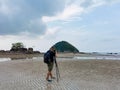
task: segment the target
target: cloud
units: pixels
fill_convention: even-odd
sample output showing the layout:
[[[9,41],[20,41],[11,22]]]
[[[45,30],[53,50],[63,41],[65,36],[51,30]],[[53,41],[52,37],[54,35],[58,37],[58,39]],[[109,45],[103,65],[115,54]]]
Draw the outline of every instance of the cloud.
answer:
[[[93,10],[95,8],[99,7],[103,5],[112,4],[120,2],[119,0],[114,1],[112,0],[80,0],[82,1],[78,0],[68,0],[65,2],[67,2],[65,7],[63,11],[56,13],[56,15],[52,16],[44,16],[42,17],[42,21],[46,23],[50,22],[59,21],[65,21],[63,22],[67,21],[71,21],[75,19],[77,20],[78,18],[82,19],[79,17],[83,17],[80,15],[86,14]]]
[[[56,0],[53,2],[52,2],[48,0],[34,0],[36,1],[30,0],[16,0],[18,1],[14,0],[0,0],[0,28],[1,32],[0,30],[0,35],[14,35],[22,33],[26,33],[40,35],[44,33],[46,29],[46,25],[42,22],[41,17],[44,15],[50,15],[50,16],[55,14],[56,12],[61,11],[64,7],[64,1],[60,0]]]
[[[34,0],[36,1],[30,0],[0,0],[0,35],[16,35],[20,34],[33,35],[41,35],[46,33],[46,30],[48,30],[48,26],[47,26],[49,22],[60,21],[65,21],[69,22],[76,19],[77,21],[78,17],[80,20],[82,16],[84,14],[86,14],[93,10],[93,9],[102,5],[108,4],[112,4],[115,3],[120,2],[119,0],[56,0],[52,1],[48,0]]]
[[[42,18],[43,22],[49,22],[59,20],[67,20],[71,18],[73,16],[81,13],[85,10],[83,8],[78,6],[74,4],[72,4],[70,5],[65,7],[63,11],[59,13],[57,13],[57,15],[49,17],[50,16],[43,16]]]
[[[13,15],[17,12],[19,8],[18,8],[16,5],[14,9],[14,6],[11,5],[8,1],[9,0],[0,0],[0,13],[8,17],[9,17]]]
[[[46,39],[50,40],[51,39],[55,39],[57,37],[57,33],[61,31],[59,30],[62,28],[58,27],[54,27],[52,28],[47,28],[46,32],[44,33],[46,34],[41,35],[40,38],[43,39],[43,38]]]

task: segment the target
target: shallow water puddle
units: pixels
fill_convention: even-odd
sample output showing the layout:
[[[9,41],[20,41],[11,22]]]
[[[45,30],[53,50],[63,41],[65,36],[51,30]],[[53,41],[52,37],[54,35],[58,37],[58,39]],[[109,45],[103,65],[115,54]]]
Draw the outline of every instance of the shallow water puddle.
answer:
[[[12,59],[8,58],[0,58],[0,62],[6,61],[10,61]]]

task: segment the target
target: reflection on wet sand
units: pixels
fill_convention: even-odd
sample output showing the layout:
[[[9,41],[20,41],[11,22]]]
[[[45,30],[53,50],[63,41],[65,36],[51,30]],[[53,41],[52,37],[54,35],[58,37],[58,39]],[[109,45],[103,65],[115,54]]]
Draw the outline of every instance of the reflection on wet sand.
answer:
[[[47,86],[46,90],[52,90],[52,85],[50,84],[53,84],[48,82],[46,86]]]
[[[41,57],[9,57],[7,58],[0,58],[0,62],[13,60],[31,60],[36,59]]]
[[[0,58],[0,62],[6,61],[10,61],[12,59],[8,58]]]
[[[44,55],[42,54],[27,54],[17,53],[19,54],[16,53],[14,54],[0,54],[0,60],[1,62],[3,58],[7,60],[5,61],[9,60],[13,60],[26,59],[33,59],[35,57],[42,57]],[[8,60],[8,58],[9,58],[9,59]]]
[[[18,57],[14,57],[10,59],[13,60],[20,60],[23,59],[21,60],[33,59],[33,57],[22,57],[16,58]]]

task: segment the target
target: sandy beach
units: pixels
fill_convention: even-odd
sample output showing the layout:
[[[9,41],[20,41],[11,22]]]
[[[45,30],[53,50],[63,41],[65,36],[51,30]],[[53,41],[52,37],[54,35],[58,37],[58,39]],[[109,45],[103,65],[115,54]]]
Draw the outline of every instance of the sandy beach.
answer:
[[[65,57],[64,60],[63,60],[59,58],[58,61],[59,69],[61,77],[58,83],[55,79],[52,83],[48,83],[45,79],[47,70],[47,67],[45,63],[44,65],[42,58],[37,58],[35,59],[31,59],[27,60],[23,59],[19,60],[12,60],[10,61],[0,62],[0,90],[120,90],[120,61],[118,60],[65,60]],[[55,70],[55,66],[53,72],[56,77]]]

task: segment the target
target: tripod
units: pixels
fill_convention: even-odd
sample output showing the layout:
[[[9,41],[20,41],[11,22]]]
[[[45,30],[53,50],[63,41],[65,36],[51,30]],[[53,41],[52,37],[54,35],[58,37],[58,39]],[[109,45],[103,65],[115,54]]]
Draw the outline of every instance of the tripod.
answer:
[[[56,68],[56,72],[57,82],[59,82],[60,76],[60,74],[57,62],[55,56],[54,59]]]

